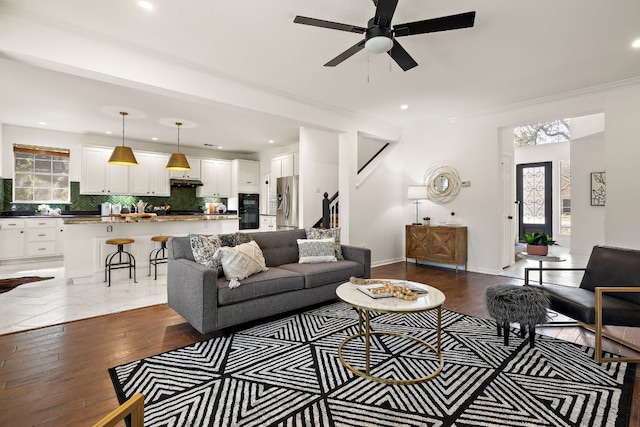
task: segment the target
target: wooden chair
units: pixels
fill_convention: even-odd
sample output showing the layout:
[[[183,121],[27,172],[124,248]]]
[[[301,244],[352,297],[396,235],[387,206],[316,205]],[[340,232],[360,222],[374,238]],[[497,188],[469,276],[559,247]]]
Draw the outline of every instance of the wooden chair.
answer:
[[[595,333],[595,359],[596,363],[615,362],[640,362],[640,358],[620,357],[608,358],[602,357],[602,339],[605,337],[634,350],[640,352],[640,346],[604,331],[604,325],[617,326],[640,327],[640,250],[626,249],[603,246],[594,246],[586,268],[525,268],[525,286],[541,287],[549,298],[551,304],[550,308],[576,320],[579,325]],[[529,271],[584,271],[584,275],[579,287],[550,284],[529,283]]]
[[[93,427],[114,427],[128,416],[131,416],[130,422],[130,427],[144,427],[144,397],[142,393],[137,393],[109,414],[96,423]]]

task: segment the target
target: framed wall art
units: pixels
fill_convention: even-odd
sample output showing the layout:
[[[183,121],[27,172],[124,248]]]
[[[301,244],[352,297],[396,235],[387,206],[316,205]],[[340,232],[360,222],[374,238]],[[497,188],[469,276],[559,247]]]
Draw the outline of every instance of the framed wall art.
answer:
[[[591,206],[605,206],[606,198],[606,179],[605,172],[591,172]]]

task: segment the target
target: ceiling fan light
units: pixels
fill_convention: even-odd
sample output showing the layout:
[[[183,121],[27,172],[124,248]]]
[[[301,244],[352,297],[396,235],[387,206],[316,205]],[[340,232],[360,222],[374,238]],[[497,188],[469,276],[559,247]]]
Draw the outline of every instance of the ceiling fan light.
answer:
[[[138,163],[131,148],[127,146],[116,146],[111,156],[108,161],[109,164],[124,166],[136,166]]]
[[[186,157],[183,153],[177,152],[172,154],[166,166],[166,170],[186,171],[191,169]]]
[[[393,41],[391,38],[384,36],[377,36],[368,39],[365,43],[365,49],[372,53],[384,53],[390,50],[393,46]]]

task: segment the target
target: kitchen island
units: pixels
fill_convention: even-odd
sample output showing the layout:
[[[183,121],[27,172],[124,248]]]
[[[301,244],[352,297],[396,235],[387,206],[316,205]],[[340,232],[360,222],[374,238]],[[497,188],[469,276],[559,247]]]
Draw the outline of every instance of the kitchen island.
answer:
[[[151,240],[151,236],[185,236],[189,234],[216,234],[238,232],[239,217],[235,215],[202,215],[177,215],[155,216],[148,218],[122,217],[78,216],[64,218],[64,255],[65,277],[68,283],[85,283],[104,279],[104,264],[106,256],[117,249],[114,245],[106,245],[106,240],[114,238],[132,238],[136,241],[124,249],[133,254],[136,260],[137,275],[147,274],[149,253],[159,245]],[[114,277],[126,277],[129,273],[125,269],[113,272]]]

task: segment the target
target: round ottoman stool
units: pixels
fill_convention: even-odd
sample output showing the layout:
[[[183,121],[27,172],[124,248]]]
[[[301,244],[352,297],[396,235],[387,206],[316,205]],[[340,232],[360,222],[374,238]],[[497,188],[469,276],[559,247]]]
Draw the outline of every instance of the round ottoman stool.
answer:
[[[530,348],[534,348],[535,332],[535,328],[536,324],[543,323],[547,321],[547,310],[549,307],[549,300],[542,290],[531,287],[518,286],[514,285],[496,285],[486,289],[485,299],[489,315],[496,320],[498,336],[502,336],[502,330],[504,333],[504,345],[509,345],[509,327],[510,323],[520,323],[520,334],[521,338],[525,338],[525,332],[528,328]]]

